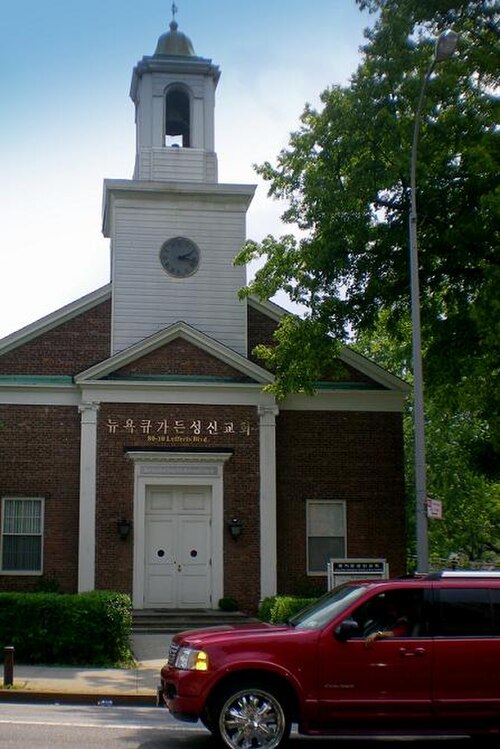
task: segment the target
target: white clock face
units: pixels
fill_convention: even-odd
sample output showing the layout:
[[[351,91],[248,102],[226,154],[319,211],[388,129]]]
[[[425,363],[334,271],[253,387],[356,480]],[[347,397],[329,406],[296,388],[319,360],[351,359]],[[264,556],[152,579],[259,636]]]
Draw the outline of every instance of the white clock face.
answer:
[[[176,237],[168,240],[162,245],[159,256],[161,264],[167,273],[176,278],[183,278],[191,275],[198,269],[200,258],[200,251],[196,244],[187,238],[181,237]]]

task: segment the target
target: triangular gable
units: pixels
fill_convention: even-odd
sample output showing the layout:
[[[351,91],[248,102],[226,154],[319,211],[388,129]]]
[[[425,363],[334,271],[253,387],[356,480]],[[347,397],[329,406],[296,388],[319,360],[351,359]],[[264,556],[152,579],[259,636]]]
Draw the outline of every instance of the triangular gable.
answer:
[[[111,298],[111,284],[108,284],[49,314],[11,334],[0,340],[0,356],[29,342],[50,331],[64,323],[84,313],[88,310]]]
[[[142,364],[148,358],[153,370],[149,379],[155,379],[154,369],[158,366],[158,358],[154,359],[157,351],[161,357],[161,350],[165,350],[170,344],[179,339],[225,365],[228,379],[235,381],[251,381],[261,385],[271,383],[274,378],[270,373],[227,347],[185,323],[180,321],[118,353],[106,360],[77,375],[74,380],[78,384],[84,384],[90,381],[102,380],[111,381],[148,379],[147,367]],[[206,375],[204,380],[225,381],[224,375],[219,377]],[[163,380],[175,380],[176,374],[172,374],[162,377]],[[183,379],[180,374],[177,379]]]
[[[247,299],[248,305],[254,309],[277,322],[279,322],[283,316],[293,314],[270,300],[264,301],[253,295],[250,295]]]
[[[407,393],[411,390],[410,386],[400,378],[390,373],[374,362],[346,346],[339,355],[339,359],[349,371],[349,376],[346,381],[354,382],[356,372],[361,375],[361,380],[366,383],[372,382],[378,388]],[[283,316],[292,313],[270,301],[262,301],[251,295],[248,299],[249,306],[259,313],[267,317],[277,325]],[[323,385],[328,386],[327,381]]]
[[[353,369],[359,372],[385,389],[406,393],[410,392],[411,388],[405,381],[389,372],[371,360],[365,357],[349,347],[345,347],[342,351],[339,357],[342,362]]]

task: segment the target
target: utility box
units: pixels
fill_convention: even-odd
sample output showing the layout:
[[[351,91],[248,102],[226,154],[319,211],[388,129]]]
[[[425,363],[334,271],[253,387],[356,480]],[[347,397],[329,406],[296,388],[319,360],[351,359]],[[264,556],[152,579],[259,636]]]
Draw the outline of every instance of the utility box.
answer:
[[[335,558],[329,560],[327,565],[328,585],[328,591],[343,583],[351,581],[357,581],[367,579],[387,579],[389,576],[389,565],[385,559],[371,559],[367,558],[355,559],[343,559]]]

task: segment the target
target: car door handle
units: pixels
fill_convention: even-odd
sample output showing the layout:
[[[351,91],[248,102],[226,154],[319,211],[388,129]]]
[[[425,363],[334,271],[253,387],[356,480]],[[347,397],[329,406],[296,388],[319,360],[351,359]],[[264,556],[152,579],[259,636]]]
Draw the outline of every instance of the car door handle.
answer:
[[[400,648],[399,652],[402,657],[420,657],[424,656],[426,652],[425,648],[416,648],[412,650],[409,650],[405,648]]]

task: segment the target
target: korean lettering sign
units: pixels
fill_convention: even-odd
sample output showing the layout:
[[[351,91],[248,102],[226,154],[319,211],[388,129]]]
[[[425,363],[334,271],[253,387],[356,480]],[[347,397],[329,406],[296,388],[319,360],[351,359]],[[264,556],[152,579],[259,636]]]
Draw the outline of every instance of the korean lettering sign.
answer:
[[[358,574],[376,574],[378,575],[384,573],[385,569],[385,561],[373,561],[340,561],[333,562],[333,569],[334,573],[339,574],[355,573]]]
[[[147,419],[142,418],[136,419],[131,418],[117,419],[108,418],[106,422],[107,433],[111,435],[136,435],[145,437],[146,441],[150,443],[207,443],[210,437],[225,435],[240,435],[248,437],[255,428],[248,420],[232,421],[213,418],[206,419],[194,418],[196,419],[170,418],[166,417],[159,420]]]

